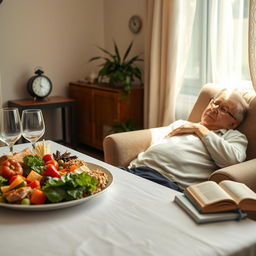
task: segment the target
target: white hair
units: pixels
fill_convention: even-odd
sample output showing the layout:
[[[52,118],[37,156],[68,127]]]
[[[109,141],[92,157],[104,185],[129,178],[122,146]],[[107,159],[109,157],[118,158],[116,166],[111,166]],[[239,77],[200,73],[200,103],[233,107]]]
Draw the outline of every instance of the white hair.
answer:
[[[247,102],[243,96],[239,91],[240,90],[234,89],[224,89],[222,90],[216,94],[214,98],[216,98],[222,95],[222,94],[226,94],[227,96],[227,98],[234,97],[237,99],[236,111],[235,116],[238,122],[239,121],[240,123],[245,119],[249,106]]]

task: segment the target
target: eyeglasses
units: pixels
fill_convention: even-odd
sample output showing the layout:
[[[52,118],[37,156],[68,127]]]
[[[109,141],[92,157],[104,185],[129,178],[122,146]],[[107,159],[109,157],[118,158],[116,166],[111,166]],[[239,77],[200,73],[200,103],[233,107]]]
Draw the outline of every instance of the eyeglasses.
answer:
[[[211,99],[210,103],[209,103],[211,107],[213,107],[219,109],[221,113],[226,114],[227,114],[233,118],[234,120],[238,121],[238,120],[235,116],[225,109],[225,107],[224,107],[219,104],[214,102],[214,99]]]

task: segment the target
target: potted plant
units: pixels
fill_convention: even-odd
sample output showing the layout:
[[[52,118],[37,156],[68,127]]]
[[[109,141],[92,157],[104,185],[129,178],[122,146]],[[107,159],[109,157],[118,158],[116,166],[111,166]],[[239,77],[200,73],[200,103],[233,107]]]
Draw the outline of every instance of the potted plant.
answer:
[[[128,60],[128,56],[133,45],[133,42],[130,43],[123,57],[120,56],[119,50],[115,42],[113,42],[114,46],[114,54],[100,47],[97,47],[107,55],[106,57],[99,56],[91,58],[88,62],[99,60],[104,60],[99,66],[100,67],[97,78],[97,83],[100,84],[106,83],[106,79],[108,85],[112,87],[118,88],[122,88],[126,95],[131,91],[133,83],[136,77],[142,84],[142,73],[139,67],[134,64],[137,62],[143,61],[139,54],[129,59]]]
[[[114,124],[112,126],[110,132],[109,130],[110,135],[112,133],[116,133],[132,131],[141,129],[143,128],[138,125],[137,125],[136,121],[132,119],[128,119],[126,122],[122,122],[118,120],[115,120]]]

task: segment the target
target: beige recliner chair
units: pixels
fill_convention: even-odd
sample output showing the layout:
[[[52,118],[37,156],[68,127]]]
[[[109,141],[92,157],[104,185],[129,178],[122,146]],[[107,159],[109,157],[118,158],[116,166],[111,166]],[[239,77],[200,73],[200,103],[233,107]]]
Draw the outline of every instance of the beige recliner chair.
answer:
[[[241,91],[241,92],[249,104],[249,109],[248,114],[245,120],[238,128],[238,129],[247,136],[248,141],[247,158],[245,162],[220,169],[212,173],[209,179],[218,182],[227,179],[245,183],[256,192],[256,124],[256,96],[255,92],[249,92]],[[135,158],[139,153],[144,151],[158,138],[167,127],[160,127],[158,128],[148,129],[128,132],[112,134],[106,137],[103,142],[104,154],[105,163],[106,162],[115,166],[128,166],[129,162]],[[202,113],[212,97],[224,87],[216,84],[206,84],[201,90],[198,98],[189,116],[188,120],[194,122],[199,122]]]

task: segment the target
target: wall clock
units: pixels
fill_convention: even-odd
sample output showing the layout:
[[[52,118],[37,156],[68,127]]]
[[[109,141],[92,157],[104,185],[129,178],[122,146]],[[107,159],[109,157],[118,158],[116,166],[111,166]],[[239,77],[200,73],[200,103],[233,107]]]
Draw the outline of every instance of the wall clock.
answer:
[[[142,27],[142,20],[138,15],[134,15],[130,17],[128,25],[131,32],[135,34],[139,33]]]
[[[45,72],[40,69],[39,69],[35,71],[35,73],[36,75],[31,77],[28,81],[27,84],[27,89],[30,95],[35,98],[42,99],[46,97],[51,93],[52,89],[52,83],[50,79],[46,76],[42,74]]]

